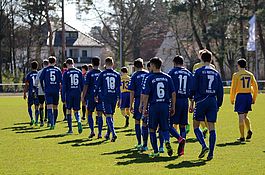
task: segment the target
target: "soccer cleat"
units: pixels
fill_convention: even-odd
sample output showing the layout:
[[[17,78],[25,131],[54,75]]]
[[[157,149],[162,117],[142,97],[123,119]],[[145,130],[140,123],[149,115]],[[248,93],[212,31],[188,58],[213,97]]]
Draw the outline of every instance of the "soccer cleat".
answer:
[[[251,139],[252,135],[253,134],[251,130],[249,130],[247,134],[246,140],[247,138],[247,140]]]
[[[34,126],[33,125],[35,122],[36,121],[32,120],[31,119],[30,126]]]
[[[186,125],[186,133],[187,135],[190,131],[190,124]]]
[[[85,121],[87,119],[84,117],[82,117],[82,120]]]
[[[63,120],[63,121],[67,121],[67,120],[66,116]]]
[[[54,130],[55,128],[55,126],[50,126],[50,130]]]
[[[125,117],[126,119],[124,128],[125,127],[126,129],[129,125],[129,117],[128,116]]]
[[[98,139],[102,139],[102,135],[98,135],[97,139],[98,137]]]
[[[199,158],[203,158],[205,155],[206,154],[209,152],[209,148],[207,147],[205,147],[205,149],[204,147],[198,157]]]
[[[141,151],[143,146],[140,144],[139,145],[135,145],[135,147],[134,148],[139,151]]]
[[[162,147],[159,148],[159,153],[164,153],[164,148]]]
[[[206,138],[208,131],[208,129],[206,128],[203,129],[203,134],[204,138]]]
[[[183,138],[179,141],[178,152],[178,156],[180,156],[184,155],[184,149],[186,140]]]
[[[159,153],[160,152],[156,153],[150,153],[149,156],[151,158],[159,157],[160,156]]]
[[[236,139],[238,140],[236,141],[241,142],[245,142],[245,138],[243,137],[241,137]]]
[[[73,131],[69,130],[68,131],[66,134],[69,135],[73,134]]]
[[[92,132],[88,137],[89,138],[93,138],[95,135],[96,134]]]
[[[165,144],[167,151],[168,155],[171,157],[173,154],[173,150],[170,144],[170,142],[166,142]]]
[[[40,127],[43,127],[44,126],[44,122],[40,122]]]
[[[44,122],[47,122],[48,121],[46,117],[44,120]]]
[[[143,152],[148,150],[148,147],[146,145],[145,147],[143,146],[140,151]]]
[[[213,156],[212,155],[208,155],[207,157],[207,161],[209,161],[213,159]]]
[[[110,138],[108,134],[107,134],[103,137],[107,140],[111,139]]]
[[[111,142],[115,142],[117,138],[117,136],[115,134],[111,140]]]
[[[83,130],[81,122],[78,122],[78,133],[81,134]]]
[[[33,123],[36,125],[34,126],[38,126],[38,122]]]

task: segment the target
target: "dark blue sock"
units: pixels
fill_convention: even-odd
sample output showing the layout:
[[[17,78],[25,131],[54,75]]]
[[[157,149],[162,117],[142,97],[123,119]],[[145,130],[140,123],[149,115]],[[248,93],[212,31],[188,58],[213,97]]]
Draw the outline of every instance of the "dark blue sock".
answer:
[[[32,114],[32,110],[31,107],[28,107],[28,113],[30,117],[30,120],[33,120]]]
[[[176,129],[172,126],[170,127],[169,128],[169,133],[174,137],[179,140],[180,136]]]
[[[152,148],[153,146],[154,153],[158,153],[158,148],[157,143],[156,132],[150,132],[150,137]]]
[[[72,131],[72,119],[71,114],[67,114],[66,117],[67,115],[67,120],[69,131]]]
[[[160,146],[158,147],[163,148],[164,144],[164,141],[165,139],[162,131],[159,131],[159,136]]]
[[[54,114],[54,125],[55,125],[57,120],[58,114],[58,109],[55,109],[53,110]]]
[[[37,108],[35,111],[35,122],[38,123],[39,114],[39,110]]]
[[[88,123],[91,130],[91,133],[94,133],[94,123],[93,119],[92,114],[89,114],[88,117]]]
[[[100,116],[98,118],[98,133],[101,137],[102,134],[103,122],[103,118],[104,117]]]
[[[206,144],[204,140],[203,134],[199,128],[195,128],[197,129],[194,129],[194,133],[195,133],[197,139],[202,146],[202,148],[205,148],[206,146]]]
[[[142,126],[142,131],[143,143],[143,147],[146,147],[147,146],[148,138],[148,127],[146,126]]]
[[[215,130],[211,130],[213,131],[210,131],[209,142],[209,149],[210,147],[209,155],[212,156],[213,156],[214,149],[216,141],[216,134]]]
[[[136,136],[138,144],[139,146],[141,143],[141,131],[140,124],[135,124],[135,128]]]
[[[106,120],[109,128],[112,133],[113,136],[116,135],[114,128],[114,125],[112,117],[106,117]]]
[[[169,131],[161,131],[164,139],[164,141],[169,142],[170,140],[170,136]]]
[[[181,137],[186,139],[186,128],[184,127],[180,127],[180,133]]]
[[[43,118],[44,114],[43,116],[44,113],[43,108],[40,108],[40,122],[43,122]]]
[[[82,122],[81,121],[80,114],[79,112],[75,112],[75,118],[78,123]]]
[[[54,126],[54,118],[52,109],[47,109],[48,116],[51,126]]]

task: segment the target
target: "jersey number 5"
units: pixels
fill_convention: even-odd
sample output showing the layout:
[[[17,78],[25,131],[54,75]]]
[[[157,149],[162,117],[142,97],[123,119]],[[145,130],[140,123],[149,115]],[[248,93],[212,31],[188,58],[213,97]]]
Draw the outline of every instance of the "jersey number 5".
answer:
[[[54,82],[55,81],[56,81],[55,71],[50,71],[50,81]]]

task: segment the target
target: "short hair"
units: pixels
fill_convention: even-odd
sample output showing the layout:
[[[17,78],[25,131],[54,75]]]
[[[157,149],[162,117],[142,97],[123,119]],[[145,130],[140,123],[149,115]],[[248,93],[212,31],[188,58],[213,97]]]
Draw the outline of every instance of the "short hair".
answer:
[[[184,58],[180,55],[176,55],[173,60],[174,63],[178,65],[183,65],[184,63]]]
[[[56,57],[54,56],[50,56],[48,59],[50,64],[54,64],[56,61]]]
[[[150,68],[150,61],[149,61],[146,66],[148,67],[146,68]]]
[[[88,66],[89,65],[85,64],[84,65],[83,64],[81,68],[87,71],[88,71]]]
[[[108,65],[113,65],[114,63],[113,58],[111,57],[107,57],[105,60],[105,64]]]
[[[246,68],[247,64],[247,63],[246,59],[242,58],[238,60],[237,63],[241,68]]]
[[[32,61],[31,64],[31,68],[35,70],[36,69],[38,68],[38,62],[36,61]]]
[[[63,63],[63,68],[67,68],[66,62]]]
[[[70,65],[74,64],[74,60],[72,58],[68,58],[66,61],[66,64]]]
[[[151,57],[150,64],[152,64],[158,69],[160,69],[162,65],[162,62],[161,58],[157,57],[153,57],[152,59]]]
[[[91,68],[93,68],[93,65],[92,64],[88,64],[88,69]]]
[[[134,62],[134,67],[139,68],[143,68],[143,59],[141,58],[137,58]]]
[[[201,58],[203,62],[211,62],[212,60],[212,53],[210,51],[206,50],[204,50],[201,54]]]
[[[44,59],[42,64],[44,65],[42,66],[48,66],[49,65],[49,61],[46,59]]]
[[[99,66],[100,62],[100,58],[98,57],[93,57],[92,60],[92,65],[95,66]]]
[[[122,67],[121,70],[122,73],[128,73],[128,68],[126,67]]]

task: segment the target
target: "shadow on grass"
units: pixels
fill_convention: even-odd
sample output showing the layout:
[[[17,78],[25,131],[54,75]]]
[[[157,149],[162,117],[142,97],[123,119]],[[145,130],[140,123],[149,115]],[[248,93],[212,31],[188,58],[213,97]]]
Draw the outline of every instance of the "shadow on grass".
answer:
[[[10,130],[14,131],[27,130],[33,129],[33,127],[23,126],[14,126],[10,127],[3,128],[0,130]]]
[[[169,169],[172,169],[185,168],[197,167],[206,165],[206,162],[208,161],[204,160],[192,160],[188,161],[183,161],[177,164],[170,164],[166,166],[165,167]]]
[[[36,133],[46,131],[51,129],[48,128],[46,129],[42,129],[30,130],[18,131],[14,132],[18,134],[29,133]]]
[[[115,133],[122,133],[133,132],[135,130],[131,129],[127,129],[125,130],[118,131]],[[124,127],[123,129],[125,129]]]
[[[58,138],[67,136],[67,134],[59,134],[55,135],[47,135],[33,138],[35,139],[39,139],[52,138]]]
[[[125,136],[135,136],[137,134],[133,133],[127,133],[129,134],[125,134]]]
[[[198,142],[197,138],[188,138],[187,140],[186,138],[186,143],[194,143]]]
[[[128,149],[122,150],[118,150],[113,152],[103,153],[100,155],[108,155],[121,154],[126,154],[130,153],[134,151],[134,150],[130,148]]]
[[[247,143],[243,142],[233,141],[235,142],[230,142],[218,144],[216,146],[220,147],[233,146],[244,145]]]
[[[71,144],[72,143],[77,144],[89,141],[92,141],[92,139],[84,138],[86,139],[81,139],[69,140],[60,142],[57,144]]]
[[[27,122],[23,122],[19,123],[14,123],[14,125],[29,125],[31,123]]]
[[[95,146],[103,144],[106,144],[107,142],[107,140],[101,140],[101,141],[86,143],[81,143],[83,142],[79,143],[76,143],[71,146],[75,147],[88,146]]]

